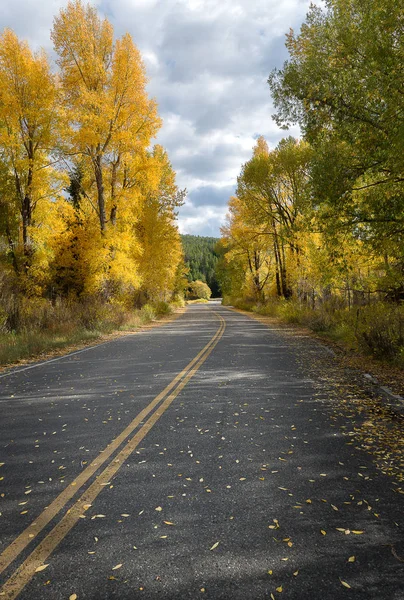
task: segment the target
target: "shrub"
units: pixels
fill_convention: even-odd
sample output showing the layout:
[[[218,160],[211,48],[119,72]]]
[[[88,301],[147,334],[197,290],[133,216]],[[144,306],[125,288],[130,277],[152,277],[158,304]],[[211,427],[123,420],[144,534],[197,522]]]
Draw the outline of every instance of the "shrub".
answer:
[[[189,299],[204,299],[208,300],[211,297],[212,293],[209,287],[204,281],[197,280],[190,283],[189,290]]]
[[[153,306],[152,305],[147,303],[141,308],[140,312],[141,318],[143,322],[147,322],[155,320],[156,316],[156,312]]]
[[[173,310],[171,305],[164,301],[157,301],[153,306],[154,309],[157,316],[160,316],[172,314]]]

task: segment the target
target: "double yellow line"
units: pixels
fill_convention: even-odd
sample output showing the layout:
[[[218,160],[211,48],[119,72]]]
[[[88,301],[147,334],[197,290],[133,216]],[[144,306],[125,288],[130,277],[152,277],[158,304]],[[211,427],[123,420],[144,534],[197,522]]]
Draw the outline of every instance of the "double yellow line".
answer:
[[[9,578],[0,590],[0,599],[12,600],[17,596],[32,578],[38,567],[42,566],[49,556],[81,517],[135,449],[206,360],[223,335],[225,328],[225,320],[217,313],[213,313],[220,319],[220,325],[214,336],[198,354],[147,407],[143,409],[123,431],[91,463],[0,555],[0,574],[9,566],[28,545],[64,507],[67,503],[108,459],[154,409],[158,407],[136,433],[109,463],[95,480],[76,501],[53,528]]]

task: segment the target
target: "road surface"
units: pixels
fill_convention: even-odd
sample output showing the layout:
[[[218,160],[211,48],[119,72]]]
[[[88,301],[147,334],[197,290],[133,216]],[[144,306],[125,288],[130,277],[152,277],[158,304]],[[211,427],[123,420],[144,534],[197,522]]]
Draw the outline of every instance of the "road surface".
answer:
[[[20,367],[0,375],[0,598],[25,600],[182,599],[360,599],[404,600],[403,479],[394,467],[388,468],[377,460],[384,449],[369,453],[369,443],[357,436],[359,421],[367,418],[338,395],[338,384],[315,367],[330,358],[325,348],[309,338],[294,339],[286,330],[267,326],[221,306],[212,304],[191,306],[177,319],[161,326],[37,364]]]

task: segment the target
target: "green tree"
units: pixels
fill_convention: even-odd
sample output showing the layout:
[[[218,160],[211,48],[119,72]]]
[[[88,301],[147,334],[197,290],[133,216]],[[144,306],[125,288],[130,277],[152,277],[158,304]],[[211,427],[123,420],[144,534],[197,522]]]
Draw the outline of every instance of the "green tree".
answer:
[[[290,57],[281,70],[271,72],[269,82],[277,111],[274,117],[279,125],[286,127],[291,123],[299,123],[314,151],[311,172],[312,195],[321,225],[328,233],[345,232],[352,234],[372,251],[386,255],[389,268],[394,265],[397,280],[395,287],[404,289],[404,243],[404,98],[402,84],[404,73],[404,16],[401,3],[390,0],[328,0],[324,9],[312,6],[299,34],[290,31],[286,41]]]

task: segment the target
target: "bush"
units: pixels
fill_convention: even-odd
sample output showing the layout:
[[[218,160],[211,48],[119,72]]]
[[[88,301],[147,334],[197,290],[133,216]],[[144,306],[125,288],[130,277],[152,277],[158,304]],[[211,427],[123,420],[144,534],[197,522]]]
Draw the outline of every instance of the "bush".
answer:
[[[155,320],[156,316],[156,312],[153,306],[152,305],[147,303],[141,308],[140,313],[141,318],[143,322],[147,322]]]
[[[190,299],[204,299],[209,300],[212,294],[212,293],[209,287],[204,281],[197,280],[190,283],[189,289],[189,293],[188,295]]]
[[[404,349],[404,307],[396,306],[390,306],[383,303],[379,303],[374,305],[358,309],[357,318],[356,336],[360,348],[378,358],[397,359],[402,358]]]
[[[153,305],[155,312],[157,316],[162,316],[172,314],[173,310],[171,305],[164,301],[161,301],[157,302]]]

